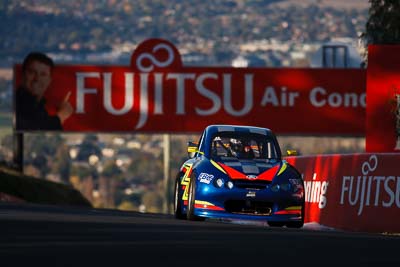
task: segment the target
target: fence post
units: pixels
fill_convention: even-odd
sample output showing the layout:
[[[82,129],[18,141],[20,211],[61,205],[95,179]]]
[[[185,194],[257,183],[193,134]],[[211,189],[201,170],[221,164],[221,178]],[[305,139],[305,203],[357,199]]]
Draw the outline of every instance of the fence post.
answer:
[[[168,214],[170,213],[170,198],[169,187],[169,183],[170,177],[169,179],[170,173],[170,135],[168,134],[164,134],[163,137],[163,153],[164,169],[163,173],[164,177],[163,182],[164,180],[164,194],[163,209],[163,213]]]

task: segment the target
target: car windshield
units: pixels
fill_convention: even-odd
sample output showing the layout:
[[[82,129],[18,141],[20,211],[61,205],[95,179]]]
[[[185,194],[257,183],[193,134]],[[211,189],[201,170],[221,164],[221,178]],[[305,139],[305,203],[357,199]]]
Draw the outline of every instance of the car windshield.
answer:
[[[238,159],[277,159],[277,148],[276,148],[272,138],[268,137],[269,136],[253,133],[224,132],[221,132],[216,134],[212,140],[211,147],[211,155],[212,159],[217,160],[227,160],[235,158]]]

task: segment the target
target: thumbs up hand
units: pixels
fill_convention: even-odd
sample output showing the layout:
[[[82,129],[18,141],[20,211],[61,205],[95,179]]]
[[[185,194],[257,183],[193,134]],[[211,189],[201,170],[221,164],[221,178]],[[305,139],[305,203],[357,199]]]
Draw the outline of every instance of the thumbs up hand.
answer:
[[[69,98],[71,94],[70,90],[66,95],[61,103],[57,112],[57,116],[59,117],[62,124],[63,124],[66,119],[71,116],[74,110],[73,110],[72,106],[69,102]]]

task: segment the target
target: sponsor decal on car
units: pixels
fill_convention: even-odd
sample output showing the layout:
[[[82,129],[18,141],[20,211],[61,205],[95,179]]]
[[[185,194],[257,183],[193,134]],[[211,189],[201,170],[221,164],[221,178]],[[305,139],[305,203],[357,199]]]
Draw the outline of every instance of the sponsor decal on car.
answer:
[[[214,179],[214,175],[209,174],[205,173],[200,173],[200,175],[198,177],[199,182],[207,184],[211,184],[209,183]]]
[[[256,197],[256,192],[254,191],[248,191],[246,195],[246,197],[252,197],[252,198]]]

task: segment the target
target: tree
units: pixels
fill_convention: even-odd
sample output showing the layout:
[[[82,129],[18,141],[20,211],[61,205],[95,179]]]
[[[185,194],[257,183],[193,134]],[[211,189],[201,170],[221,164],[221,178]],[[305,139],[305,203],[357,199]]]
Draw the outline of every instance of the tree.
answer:
[[[145,205],[147,213],[148,212],[153,213],[157,213],[162,212],[163,197],[162,196],[160,193],[161,192],[153,191],[148,191],[142,195],[142,204]]]
[[[83,179],[88,177],[92,175],[93,171],[94,170],[91,170],[90,166],[84,165],[72,165],[70,174],[72,175],[70,176],[75,176],[79,177],[80,180],[84,180]]]
[[[104,163],[104,168],[102,172],[102,175],[108,178],[113,178],[117,179],[117,180],[122,178],[123,177],[122,174],[123,174],[120,168],[116,165],[115,161],[111,160]]]
[[[365,48],[365,52],[364,59],[367,60],[367,48],[369,44],[400,44],[400,1],[396,0],[370,0],[371,5],[369,9],[369,17],[367,22],[365,31],[361,36],[364,42]]]
[[[63,147],[64,143],[64,139],[58,134],[46,134],[41,133],[37,134],[28,134],[25,139],[24,146],[24,155],[25,163],[31,164],[37,168],[40,172],[41,177],[44,178],[49,173],[50,169],[49,162],[51,163],[53,160],[59,147]]]
[[[102,156],[101,150],[98,143],[98,139],[97,135],[93,134],[88,134],[84,136],[84,140],[83,140],[78,153],[77,158],[78,161],[83,161],[87,162],[88,161],[90,156],[92,155],[96,155],[100,160]]]
[[[119,204],[117,209],[121,210],[134,211],[138,211],[138,206],[133,203],[129,201],[125,200],[120,204]]]
[[[25,140],[24,144],[25,152],[24,158],[29,159],[32,155],[32,153],[39,155],[51,156],[52,157],[56,154],[57,148],[64,144],[64,139],[58,134],[47,134],[40,133],[36,134],[27,134]]]
[[[70,159],[68,146],[65,144],[63,144],[58,147],[56,152],[51,170],[54,173],[58,173],[60,176],[62,181],[66,183],[69,183],[71,164],[71,159]]]
[[[133,180],[137,183],[155,184],[162,179],[163,175],[162,170],[163,170],[162,165],[162,161],[160,158],[156,158],[153,154],[149,153],[143,152],[140,157],[134,158],[132,162],[128,168],[128,172],[134,176]]]

